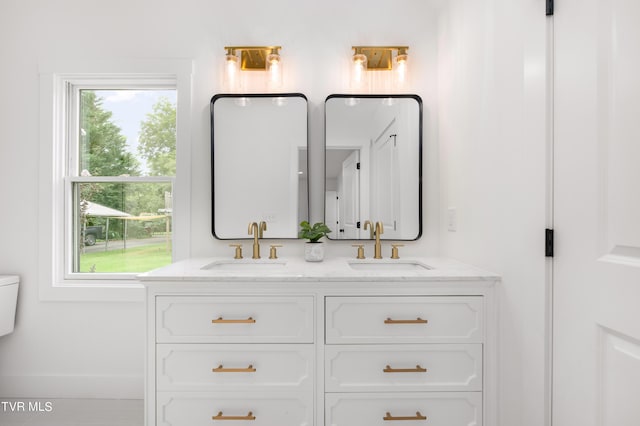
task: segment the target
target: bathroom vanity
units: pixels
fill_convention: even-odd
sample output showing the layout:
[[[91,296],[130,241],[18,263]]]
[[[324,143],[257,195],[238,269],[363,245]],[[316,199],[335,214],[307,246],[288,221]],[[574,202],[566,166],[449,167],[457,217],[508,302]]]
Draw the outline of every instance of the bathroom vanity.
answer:
[[[495,425],[496,379],[496,340],[494,287],[500,277],[448,259],[362,260],[335,258],[310,264],[299,259],[256,260],[191,259],[139,276],[147,290],[146,425],[171,426],[232,425],[279,426],[363,426],[413,424],[446,426]]]

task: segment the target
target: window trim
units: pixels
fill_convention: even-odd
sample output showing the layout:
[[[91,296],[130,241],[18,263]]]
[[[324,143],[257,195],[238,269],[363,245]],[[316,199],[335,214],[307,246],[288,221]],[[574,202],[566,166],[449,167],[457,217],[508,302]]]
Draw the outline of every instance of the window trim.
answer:
[[[190,253],[190,211],[191,113],[192,61],[186,59],[141,60],[113,60],[91,61],[54,61],[40,65],[40,123],[38,248],[39,296],[41,301],[143,301],[145,288],[135,278],[135,274],[102,274],[96,279],[88,279],[87,274],[74,273],[72,278],[66,275],[71,247],[66,242],[66,229],[70,229],[71,214],[67,211],[69,204],[67,189],[75,182],[87,178],[66,175],[70,162],[67,132],[73,123],[65,120],[70,119],[68,102],[71,84],[78,88],[87,88],[167,87],[168,82],[177,92],[176,176],[173,181],[174,193],[174,204],[172,222],[173,235],[173,261],[188,258]],[[154,177],[142,177],[141,180],[154,180]]]

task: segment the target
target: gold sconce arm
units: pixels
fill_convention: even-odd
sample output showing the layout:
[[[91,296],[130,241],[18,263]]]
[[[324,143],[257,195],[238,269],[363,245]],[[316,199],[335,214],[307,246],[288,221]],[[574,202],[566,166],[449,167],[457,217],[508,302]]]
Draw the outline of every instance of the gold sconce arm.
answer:
[[[396,55],[406,55],[409,48],[409,46],[352,46],[355,55],[364,55],[367,60],[367,70],[393,70],[393,53],[396,52]]]
[[[279,46],[225,46],[226,54],[229,55],[236,56],[240,53],[240,69],[244,71],[264,71],[267,67],[267,59],[269,55],[279,55],[279,51],[283,47]]]

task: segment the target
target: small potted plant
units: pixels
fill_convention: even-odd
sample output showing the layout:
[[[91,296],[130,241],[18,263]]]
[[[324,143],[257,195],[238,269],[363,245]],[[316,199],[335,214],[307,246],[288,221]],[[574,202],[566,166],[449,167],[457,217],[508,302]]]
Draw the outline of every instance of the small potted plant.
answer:
[[[300,224],[299,238],[310,240],[305,244],[305,260],[307,261],[318,262],[323,260],[324,256],[324,250],[323,243],[319,240],[323,237],[332,232],[324,223],[318,222],[312,225],[307,221],[302,221]]]

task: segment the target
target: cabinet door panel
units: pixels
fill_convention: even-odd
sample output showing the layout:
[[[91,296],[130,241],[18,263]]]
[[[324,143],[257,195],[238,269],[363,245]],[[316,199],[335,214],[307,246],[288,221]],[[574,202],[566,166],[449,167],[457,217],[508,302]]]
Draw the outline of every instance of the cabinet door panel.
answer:
[[[217,345],[213,344],[158,344],[157,349],[157,386],[159,390],[188,391],[202,391],[271,390],[312,390],[313,386],[315,349],[313,345],[273,345],[251,344]]]
[[[327,346],[325,350],[325,387],[327,392],[417,391],[482,391],[482,344],[433,344],[431,345],[379,345]]]
[[[444,393],[408,393],[386,394],[327,394],[325,398],[325,424],[333,426],[388,426],[398,424],[416,425],[459,426],[482,426],[482,392],[446,392]]]
[[[247,393],[177,393],[159,392],[157,400],[157,426],[208,426],[221,424],[261,426],[308,426],[313,425],[313,393],[283,394]]]
[[[484,335],[483,322],[483,300],[481,296],[436,296],[406,297],[327,297],[326,302],[326,344],[401,343],[481,343]]]
[[[303,297],[267,296],[263,297],[203,296],[194,297],[188,296],[159,296],[156,303],[157,342],[162,343],[313,343],[314,310],[313,297]]]

